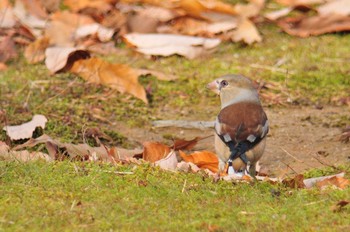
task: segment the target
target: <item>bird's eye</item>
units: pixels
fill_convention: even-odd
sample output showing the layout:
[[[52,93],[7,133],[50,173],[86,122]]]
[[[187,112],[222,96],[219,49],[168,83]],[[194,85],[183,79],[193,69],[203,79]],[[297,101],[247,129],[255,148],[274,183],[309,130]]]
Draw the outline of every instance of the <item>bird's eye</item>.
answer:
[[[222,80],[221,82],[221,86],[224,87],[225,87],[229,84],[228,83],[226,80]]]

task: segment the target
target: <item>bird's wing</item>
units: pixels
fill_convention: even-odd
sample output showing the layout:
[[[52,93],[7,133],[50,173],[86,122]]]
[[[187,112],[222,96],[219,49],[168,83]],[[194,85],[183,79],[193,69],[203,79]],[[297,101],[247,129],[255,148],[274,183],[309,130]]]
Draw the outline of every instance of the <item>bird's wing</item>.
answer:
[[[219,114],[215,125],[215,129],[217,134],[223,139],[225,143],[231,142],[231,141],[235,144],[245,141],[256,144],[263,138],[265,137],[269,129],[267,117],[261,105],[253,102],[240,102],[228,106],[222,109]]]

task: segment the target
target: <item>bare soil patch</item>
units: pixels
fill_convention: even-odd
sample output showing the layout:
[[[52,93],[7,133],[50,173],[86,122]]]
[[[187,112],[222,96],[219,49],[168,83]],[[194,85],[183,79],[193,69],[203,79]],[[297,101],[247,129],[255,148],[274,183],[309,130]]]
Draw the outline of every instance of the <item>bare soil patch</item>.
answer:
[[[313,107],[302,107],[290,106],[287,108],[277,108],[279,107],[265,108],[270,122],[270,130],[265,153],[260,163],[265,172],[271,175],[282,175],[288,173],[295,172],[299,173],[311,168],[315,168],[343,164],[350,161],[350,144],[341,143],[339,140],[342,128],[350,124],[350,107],[342,107],[326,106],[322,109],[317,109]],[[214,133],[213,129],[189,129],[172,127],[162,128],[153,128],[149,125],[144,128],[130,128],[119,122],[115,129],[132,140],[136,146],[140,146],[143,141],[155,140],[170,143],[172,142],[168,139],[163,138],[170,135],[177,138],[193,139],[198,136],[208,136]],[[201,141],[195,148],[195,150],[207,150],[214,151],[214,147],[213,136]],[[207,109],[208,115],[207,121],[214,120],[216,109]],[[191,116],[185,116],[180,120],[196,120],[196,115],[191,114]],[[164,119],[173,119],[170,112]]]

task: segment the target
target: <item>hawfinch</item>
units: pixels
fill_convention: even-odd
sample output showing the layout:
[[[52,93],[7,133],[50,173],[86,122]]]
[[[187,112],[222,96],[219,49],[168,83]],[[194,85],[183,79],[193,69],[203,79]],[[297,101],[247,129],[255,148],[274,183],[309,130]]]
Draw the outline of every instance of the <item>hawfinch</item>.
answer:
[[[269,130],[268,120],[260,102],[257,90],[255,89],[251,80],[241,75],[225,75],[208,84],[208,88],[220,95],[221,103],[221,110],[216,118],[215,127],[215,148],[219,161],[219,172],[224,171],[226,166],[228,174],[238,173],[244,170],[249,166],[249,174],[255,178],[256,172],[256,163],[262,156],[265,148],[266,140],[266,136]]]

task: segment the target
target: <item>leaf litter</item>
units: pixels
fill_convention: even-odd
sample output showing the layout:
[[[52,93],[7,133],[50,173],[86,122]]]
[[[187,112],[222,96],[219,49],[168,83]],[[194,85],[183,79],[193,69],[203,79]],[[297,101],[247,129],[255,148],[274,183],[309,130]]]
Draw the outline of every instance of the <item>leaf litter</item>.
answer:
[[[100,145],[97,147],[92,147],[86,143],[80,144],[63,143],[45,134],[33,139],[31,134],[28,140],[24,143],[16,146],[11,149],[4,142],[0,142],[0,158],[7,160],[16,160],[26,162],[41,159],[48,161],[69,159],[74,161],[121,163],[119,164],[131,163],[138,165],[144,162],[149,162],[165,170],[198,173],[201,169],[207,175],[216,180],[220,179],[228,181],[237,181],[250,182],[254,180],[247,174],[243,173],[241,175],[228,175],[225,173],[218,173],[218,160],[216,154],[209,151],[194,151],[188,155],[181,150],[192,150],[198,141],[207,137],[197,137],[191,140],[187,140],[179,139],[175,140],[173,145],[169,146],[159,142],[148,141],[143,143],[143,150],[137,149],[127,149],[115,147],[108,147],[97,140]],[[328,189],[344,189],[349,186],[350,181],[344,177],[345,173],[343,172],[335,175],[305,179],[302,174],[297,175],[293,178],[271,178],[267,176],[257,176],[257,180],[275,183],[281,183],[290,188],[312,188],[315,186],[322,191]],[[48,154],[41,152],[30,152],[24,149],[36,146],[44,143]],[[31,122],[23,124],[16,127],[25,127],[33,129],[38,125],[45,126],[37,122],[37,114]],[[41,115],[41,119],[46,122],[46,118]],[[96,129],[91,133],[97,134]],[[20,138],[11,136],[11,138]]]

